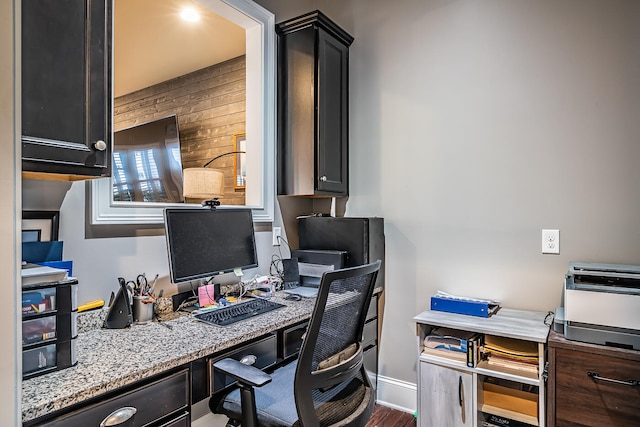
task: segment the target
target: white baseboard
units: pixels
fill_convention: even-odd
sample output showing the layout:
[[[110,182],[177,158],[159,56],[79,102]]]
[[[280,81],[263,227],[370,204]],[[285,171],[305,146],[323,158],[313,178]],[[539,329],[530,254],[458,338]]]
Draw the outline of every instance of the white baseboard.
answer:
[[[385,406],[405,412],[414,414],[416,410],[417,400],[417,388],[416,384],[411,383],[379,375],[378,377],[377,403]]]

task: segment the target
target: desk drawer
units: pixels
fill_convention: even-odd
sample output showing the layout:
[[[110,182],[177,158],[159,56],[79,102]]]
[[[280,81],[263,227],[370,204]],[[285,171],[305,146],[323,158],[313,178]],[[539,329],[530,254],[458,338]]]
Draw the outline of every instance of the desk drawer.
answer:
[[[275,364],[277,359],[277,342],[276,335],[273,334],[252,343],[230,351],[215,358],[209,359],[210,385],[212,394],[220,391],[234,382],[232,378],[225,375],[213,367],[213,364],[219,360],[226,358],[232,358],[236,360],[240,360],[246,356],[256,356],[256,361],[253,366],[262,369],[266,368]]]
[[[612,382],[605,379],[593,379],[587,372],[596,372],[602,378],[618,380],[625,382],[629,380],[640,380],[640,362],[600,354],[559,348],[555,350],[555,426],[613,426],[640,425],[640,387]]]
[[[189,379],[188,370],[186,369],[169,376],[139,387],[110,399],[105,399],[38,425],[39,427],[88,426],[97,426],[111,414],[120,409],[127,407],[135,407],[135,413],[129,420],[116,425],[129,427],[146,426],[159,421],[170,414],[182,412],[181,416],[170,421],[168,425],[189,426],[188,404],[189,400]]]

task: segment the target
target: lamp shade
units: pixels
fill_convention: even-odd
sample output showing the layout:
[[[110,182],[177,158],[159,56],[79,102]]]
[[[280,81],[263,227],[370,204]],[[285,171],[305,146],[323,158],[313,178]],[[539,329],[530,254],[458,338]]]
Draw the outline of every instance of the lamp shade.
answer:
[[[184,197],[203,200],[221,197],[224,193],[224,172],[213,168],[203,168],[185,168],[183,171],[183,187]]]

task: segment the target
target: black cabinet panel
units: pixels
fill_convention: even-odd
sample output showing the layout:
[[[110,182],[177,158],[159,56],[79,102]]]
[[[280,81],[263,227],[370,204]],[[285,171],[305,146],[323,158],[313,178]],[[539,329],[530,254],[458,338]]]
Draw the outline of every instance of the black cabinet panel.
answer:
[[[209,377],[208,364],[206,358],[201,358],[190,363],[191,379],[191,403],[195,403],[209,397],[210,393],[209,386]]]
[[[278,195],[329,196],[348,196],[348,48],[353,41],[352,37],[321,13],[316,11],[278,24],[277,31],[279,35],[278,82],[278,141],[279,145],[278,172]]]
[[[279,331],[279,338],[278,359],[282,360],[297,356],[302,346],[308,325],[307,321],[283,330]]]
[[[61,173],[75,175],[108,176],[111,168],[111,81],[110,75],[112,2],[107,0],[22,0],[22,154],[24,171]],[[97,149],[95,143],[103,140],[104,149]]]

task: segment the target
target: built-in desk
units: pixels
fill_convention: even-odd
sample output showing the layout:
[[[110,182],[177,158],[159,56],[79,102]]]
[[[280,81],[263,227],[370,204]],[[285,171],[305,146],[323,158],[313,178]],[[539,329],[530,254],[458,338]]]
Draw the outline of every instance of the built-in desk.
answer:
[[[276,310],[224,327],[211,326],[185,315],[167,322],[173,329],[154,322],[119,330],[95,328],[79,334],[77,341],[77,366],[26,380],[22,384],[22,418],[24,426],[77,425],[76,416],[96,418],[96,413],[104,414],[107,407],[117,409],[131,401],[152,402],[165,398],[172,402],[186,400],[187,404],[171,408],[171,426],[190,426],[190,405],[208,397],[219,380],[209,372],[210,361],[230,354],[240,354],[247,347],[276,349],[277,363],[296,353],[295,341],[301,339],[304,325],[310,317],[316,299],[289,301],[277,296],[273,300],[285,304],[285,308]],[[371,322],[377,315],[377,309],[372,309]],[[377,301],[380,289],[376,293],[373,302]],[[58,424],[51,419],[59,419],[63,420]],[[157,425],[167,425],[163,421]],[[168,391],[175,390],[169,396]]]
[[[172,325],[172,330],[154,322],[123,329],[96,329],[79,334],[77,342],[77,366],[23,381],[22,388],[22,418],[24,425],[36,425],[50,414],[75,409],[79,405],[107,396],[112,392],[148,379],[152,380],[160,374],[169,373],[184,367],[188,368],[192,362],[205,359],[261,337],[273,334],[277,337],[277,332],[309,319],[315,300],[289,301],[275,296],[274,300],[287,306],[223,328],[205,324],[186,315],[165,323]]]

